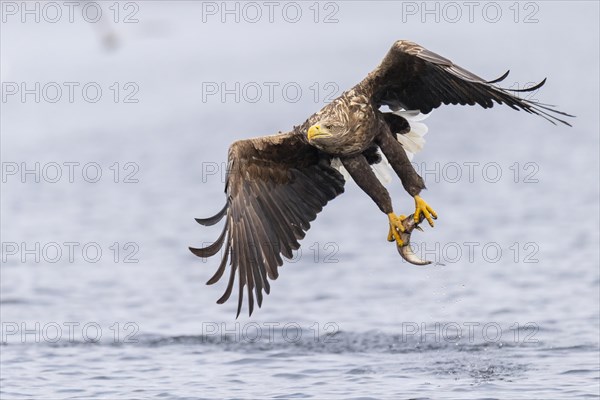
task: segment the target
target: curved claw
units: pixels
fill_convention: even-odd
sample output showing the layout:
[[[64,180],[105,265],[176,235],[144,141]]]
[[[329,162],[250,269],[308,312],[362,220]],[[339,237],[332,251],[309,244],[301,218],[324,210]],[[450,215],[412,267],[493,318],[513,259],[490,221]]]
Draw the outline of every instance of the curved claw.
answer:
[[[420,259],[413,251],[410,244],[410,239],[413,229],[423,230],[418,225],[425,219],[425,215],[422,212],[417,218],[415,214],[410,215],[409,217],[402,220],[403,231],[399,233],[402,244],[397,243],[397,250],[403,259],[412,264],[421,266],[431,264],[431,261]]]
[[[428,222],[431,227],[435,226],[432,220],[437,219],[437,214],[420,196],[416,195],[414,196],[415,204],[414,222],[418,224],[422,221],[421,216],[423,216]]]
[[[406,217],[403,215],[398,216],[393,213],[388,214],[390,227],[387,239],[390,242],[396,242],[397,246],[402,246],[404,243],[401,238],[401,234],[405,229],[403,223],[405,221]]]

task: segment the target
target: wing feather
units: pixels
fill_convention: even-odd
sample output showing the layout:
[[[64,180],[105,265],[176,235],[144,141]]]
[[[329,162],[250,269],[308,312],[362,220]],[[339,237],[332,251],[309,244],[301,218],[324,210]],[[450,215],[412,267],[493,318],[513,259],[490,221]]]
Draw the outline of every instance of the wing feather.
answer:
[[[208,246],[204,248],[194,248],[190,247],[190,251],[199,257],[210,257],[216,254],[222,247],[223,243],[225,239],[226,231],[226,227],[225,227],[219,237],[215,242]]]
[[[207,281],[207,285],[211,285],[217,282],[222,276],[226,268],[227,261],[229,260],[230,245],[230,241],[229,236],[225,245],[224,256],[223,254],[222,260],[217,270],[213,276]]]
[[[538,115],[553,123],[570,124],[559,116],[572,117],[574,116],[557,110],[548,105],[531,100],[517,97],[510,92],[529,92],[540,88],[545,84],[546,78],[533,87],[517,90],[509,90],[494,85],[507,77],[509,71],[493,81],[486,81],[449,60],[414,43],[407,41],[397,41],[376,70],[371,73],[367,79],[368,86],[371,87],[373,101],[378,105],[388,105],[391,109],[420,110],[424,115],[443,104],[479,105],[485,108],[492,108],[494,103],[503,104],[515,109]]]
[[[206,226],[211,226],[219,222],[226,214],[227,208],[227,203],[217,214],[211,217],[203,219],[198,218],[194,219],[200,224]]]
[[[225,228],[215,243],[201,249],[189,248],[193,253],[201,257],[208,257],[216,254],[224,245],[225,250],[218,269],[206,284],[213,284],[222,278],[229,262],[230,274],[225,291],[217,302],[221,304],[230,299],[236,279],[238,283],[238,300],[237,315],[239,316],[246,291],[249,314],[253,313],[255,302],[260,308],[263,300],[263,292],[270,293],[269,279],[274,280],[279,276],[278,267],[283,265],[283,257],[291,259],[294,251],[301,247],[299,242],[310,228],[310,224],[328,202],[344,191],[344,177],[331,166],[331,158],[308,144],[304,135],[298,129],[290,133],[239,141],[230,146],[228,161],[229,168],[225,184],[228,200],[226,206],[216,216],[196,220],[203,225],[213,225],[226,216]]]

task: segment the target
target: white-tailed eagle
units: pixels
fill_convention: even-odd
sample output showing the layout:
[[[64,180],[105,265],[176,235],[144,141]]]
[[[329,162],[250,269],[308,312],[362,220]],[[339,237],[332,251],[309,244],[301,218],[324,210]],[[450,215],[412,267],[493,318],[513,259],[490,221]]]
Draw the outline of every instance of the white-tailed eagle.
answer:
[[[235,141],[229,149],[225,192],[227,196],[226,204],[220,212],[211,218],[196,220],[203,225],[213,225],[225,218],[224,229],[215,243],[205,248],[189,248],[198,257],[211,257],[223,249],[221,264],[207,284],[213,284],[223,276],[229,263],[229,279],[225,292],[217,302],[222,304],[230,297],[237,276],[239,291],[237,315],[241,311],[245,287],[248,295],[249,314],[253,312],[255,295],[260,308],[264,293],[270,293],[270,280],[276,280],[284,258],[291,258],[312,222],[326,204],[344,191],[345,175],[338,170],[343,169],[373,200],[389,220],[388,240],[396,243],[402,256],[410,262],[425,264],[412,253],[409,244],[410,232],[425,218],[432,227],[437,214],[419,195],[425,184],[410,162],[409,155],[419,150],[423,143],[421,123],[413,121],[415,116],[426,114],[443,104],[478,105],[489,109],[496,103],[540,116],[553,123],[569,124],[563,118],[572,116],[539,102],[520,98],[495,84],[507,77],[508,73],[493,81],[486,81],[423,47],[408,41],[396,41],[377,68],[359,83],[289,132],[276,135]],[[371,168],[386,159],[400,179],[405,190],[415,199],[415,211],[409,218],[395,214],[389,194]],[[520,91],[532,91],[545,84],[545,79],[537,85]],[[381,106],[388,106],[393,112],[380,112]]]

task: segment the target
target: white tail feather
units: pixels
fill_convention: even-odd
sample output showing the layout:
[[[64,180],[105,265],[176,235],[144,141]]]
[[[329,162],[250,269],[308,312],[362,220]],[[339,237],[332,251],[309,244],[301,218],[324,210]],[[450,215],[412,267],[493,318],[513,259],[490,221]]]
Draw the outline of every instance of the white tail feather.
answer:
[[[430,114],[422,114],[417,110],[410,110],[406,111],[397,111],[393,113],[404,118],[408,121],[411,130],[405,134],[396,134],[397,139],[402,145],[409,159],[412,160],[415,154],[422,150],[425,144],[424,136],[428,132],[428,128],[423,122],[418,122],[427,118]]]

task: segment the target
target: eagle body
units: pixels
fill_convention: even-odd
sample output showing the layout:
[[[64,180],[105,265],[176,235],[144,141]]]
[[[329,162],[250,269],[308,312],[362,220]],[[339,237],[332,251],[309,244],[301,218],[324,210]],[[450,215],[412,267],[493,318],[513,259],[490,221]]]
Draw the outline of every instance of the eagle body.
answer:
[[[369,147],[373,145],[374,138],[381,128],[386,123],[382,120],[381,113],[373,107],[367,95],[361,93],[361,88],[359,85],[346,92],[309,118],[301,127],[300,131],[304,133],[304,137],[310,127],[322,120],[333,119],[337,119],[349,128],[344,134],[339,136],[335,143],[314,143],[313,145],[323,152],[333,156],[349,156],[361,153]]]
[[[255,297],[260,308],[264,293],[270,294],[270,280],[276,280],[285,257],[290,259],[315,218],[325,205],[343,192],[346,179],[340,170],[347,173],[389,218],[388,241],[395,241],[402,256],[410,262],[417,263],[405,256],[407,245],[401,238],[411,237],[406,231],[406,218],[394,214],[390,195],[372,169],[387,162],[399,178],[406,192],[415,199],[414,222],[411,229],[426,218],[432,227],[437,214],[419,197],[425,183],[410,163],[409,155],[422,148],[424,131],[418,132],[419,117],[444,104],[477,105],[487,108],[500,104],[540,116],[553,123],[570,124],[556,116],[572,116],[536,101],[520,98],[495,84],[506,78],[508,72],[494,81],[487,81],[415,43],[401,40],[394,43],[380,64],[359,83],[287,133],[235,141],[229,148],[225,189],[226,205],[213,217],[195,220],[210,227],[225,218],[224,228],[217,241],[205,248],[189,248],[198,257],[211,257],[223,249],[221,263],[206,284],[213,284],[220,280],[229,268],[229,275],[225,291],[217,303],[224,303],[231,296],[236,278],[238,283],[238,316],[247,292],[249,314],[253,313]],[[545,79],[536,86],[519,91],[534,91],[545,83]],[[387,106],[393,112],[380,112],[381,106]]]

